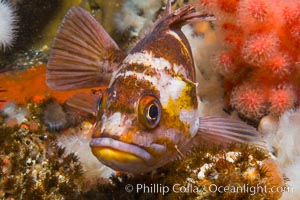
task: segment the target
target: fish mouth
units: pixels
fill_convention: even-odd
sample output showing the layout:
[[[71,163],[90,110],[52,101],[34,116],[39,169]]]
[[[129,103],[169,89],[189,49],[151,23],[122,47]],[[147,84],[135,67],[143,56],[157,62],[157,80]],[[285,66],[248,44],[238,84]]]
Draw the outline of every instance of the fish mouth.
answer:
[[[130,144],[117,140],[110,138],[93,138],[90,143],[90,146],[93,154],[97,157],[99,161],[108,166],[116,170],[126,171],[130,171],[135,168],[134,165],[140,165],[145,167],[147,163],[152,159],[152,155],[145,150],[136,145]]]

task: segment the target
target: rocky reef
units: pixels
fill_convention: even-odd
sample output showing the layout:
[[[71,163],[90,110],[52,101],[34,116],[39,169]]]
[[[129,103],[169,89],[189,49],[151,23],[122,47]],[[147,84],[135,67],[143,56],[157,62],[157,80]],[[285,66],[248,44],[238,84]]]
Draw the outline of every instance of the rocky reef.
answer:
[[[203,145],[194,148],[187,156],[159,169],[155,172],[141,175],[132,175],[120,172],[107,178],[103,177],[104,172],[98,174],[99,178],[95,180],[89,180],[92,176],[86,176],[87,171],[86,164],[79,159],[76,153],[67,153],[62,146],[57,144],[62,136],[71,138],[75,126],[57,131],[44,124],[41,115],[45,108],[45,104],[52,105],[54,100],[48,100],[39,104],[33,103],[28,103],[26,108],[16,105],[12,108],[24,115],[24,120],[18,123],[16,116],[4,109],[1,115],[0,138],[0,159],[1,165],[0,182],[1,198],[26,199],[102,199],[117,199],[121,197],[128,199],[146,199],[161,198],[172,199],[176,198],[183,199],[239,199],[243,198],[256,199],[266,198],[279,199],[281,192],[272,193],[260,190],[256,187],[269,188],[273,186],[284,188],[284,180],[268,153],[255,147],[244,145],[231,145],[225,151],[223,147],[207,147]],[[223,187],[246,187],[249,191],[233,192],[223,192],[214,190]],[[128,185],[132,185],[132,190],[128,191]],[[82,131],[83,125],[78,125]],[[162,192],[168,188],[168,191]]]
[[[75,154],[66,154],[64,148],[60,147],[56,144],[54,133],[49,133],[44,125],[42,125],[38,117],[39,110],[35,104],[28,104],[30,112],[19,126],[16,119],[6,114],[1,114],[0,137],[0,161],[1,165],[0,170],[0,198],[9,199],[59,199],[67,197],[74,197],[75,199],[80,196],[83,170],[79,161]]]

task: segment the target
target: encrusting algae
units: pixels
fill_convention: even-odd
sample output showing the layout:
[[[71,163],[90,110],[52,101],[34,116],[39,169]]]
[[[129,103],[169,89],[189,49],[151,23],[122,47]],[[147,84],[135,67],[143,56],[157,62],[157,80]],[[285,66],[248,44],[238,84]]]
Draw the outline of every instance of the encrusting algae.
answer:
[[[25,104],[28,100],[32,99],[34,102],[39,103],[44,100],[50,97],[54,97],[58,101],[62,103],[67,99],[77,93],[84,92],[90,92],[92,89],[84,89],[72,91],[65,91],[63,92],[50,90],[45,83],[45,73],[46,71],[45,64],[37,65],[38,66],[31,67],[24,71],[9,73],[0,73],[1,85],[4,91],[0,94],[0,98],[4,102],[0,102],[0,109],[9,102],[14,102],[20,104]]]
[[[43,57],[38,63],[32,62],[36,65],[30,66],[30,59],[23,71],[12,71],[0,74],[1,85],[0,92],[0,199],[175,199],[279,199],[284,192],[291,192],[282,174],[269,152],[247,144],[236,144],[230,145],[226,148],[219,146],[212,147],[201,144],[193,148],[185,155],[179,154],[178,159],[152,172],[137,175],[111,170],[104,168],[98,171],[87,165],[93,160],[89,157],[81,158],[89,154],[79,153],[80,146],[87,148],[94,127],[90,127],[97,121],[96,117],[83,111],[79,111],[68,106],[65,101],[76,94],[83,92],[94,95],[102,92],[105,88],[101,87],[71,91],[56,92],[48,88],[45,83],[45,63],[47,58]],[[97,10],[97,6],[102,5],[102,1],[75,1],[76,5],[83,5],[87,9],[90,2],[92,13],[101,18],[101,11]],[[118,3],[106,7],[112,10],[120,7]],[[77,139],[86,144],[78,146],[74,148]],[[177,106],[175,102],[171,102],[168,107],[172,108]],[[125,187],[132,185],[133,190],[128,192]],[[44,51],[43,56],[48,54],[47,47]],[[273,192],[270,188],[277,188],[280,190]],[[24,60],[20,59],[20,67]],[[104,167],[99,163],[98,168]],[[154,18],[160,16],[158,12]],[[137,189],[142,185],[144,189]],[[181,5],[182,1],[175,2]],[[123,46],[129,46],[124,42]],[[33,58],[33,54],[27,54]],[[179,110],[179,106],[174,111]],[[226,193],[225,188],[229,189]]]

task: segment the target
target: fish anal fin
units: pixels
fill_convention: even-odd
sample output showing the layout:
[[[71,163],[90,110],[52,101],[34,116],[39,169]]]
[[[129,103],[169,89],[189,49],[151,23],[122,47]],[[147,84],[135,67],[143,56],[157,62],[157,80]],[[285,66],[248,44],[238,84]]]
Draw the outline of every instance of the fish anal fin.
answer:
[[[49,87],[54,90],[67,90],[103,86],[107,86],[110,80],[112,72],[116,71],[119,64],[125,56],[114,41],[99,23],[85,10],[79,7],[72,7],[66,15],[59,29],[56,37],[54,41],[47,66],[46,78],[46,82]]]
[[[102,97],[101,95],[99,96],[82,92],[74,95],[66,101],[66,104],[71,107],[79,110],[84,111],[93,115],[96,116],[98,108],[98,104],[100,100]]]
[[[198,132],[201,138],[203,138],[209,142],[216,144],[225,146],[234,143],[247,143],[252,144],[263,149],[267,149],[266,143],[265,143],[261,134],[253,127],[241,121],[223,117],[200,117],[200,123]]]

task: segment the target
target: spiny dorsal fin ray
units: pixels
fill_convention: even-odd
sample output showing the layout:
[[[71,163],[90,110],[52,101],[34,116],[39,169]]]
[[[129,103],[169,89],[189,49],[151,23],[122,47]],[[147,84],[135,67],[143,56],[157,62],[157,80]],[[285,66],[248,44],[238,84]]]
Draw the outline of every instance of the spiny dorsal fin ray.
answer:
[[[173,12],[171,12],[171,4],[168,0],[166,10],[163,14],[162,18],[158,19],[155,24],[156,25],[161,28],[161,27],[165,28],[176,27],[181,27],[187,24],[191,23],[195,21],[214,21],[215,19],[214,15],[200,13],[195,11],[195,5],[188,4],[178,9]],[[160,22],[163,26],[159,26]]]
[[[203,138],[209,138],[213,141],[220,144],[229,144],[234,142],[254,144],[255,145],[266,150],[267,150],[266,144],[263,139],[261,134],[254,128],[241,121],[223,117],[201,117],[200,120],[199,134],[200,132]]]
[[[86,11],[79,7],[72,7],[66,15],[55,39],[47,66],[46,80],[47,84],[51,89],[58,90],[65,90],[83,88],[101,86],[106,86],[110,80],[112,72],[116,70],[119,63],[120,63],[124,56],[118,46],[99,23]]]

